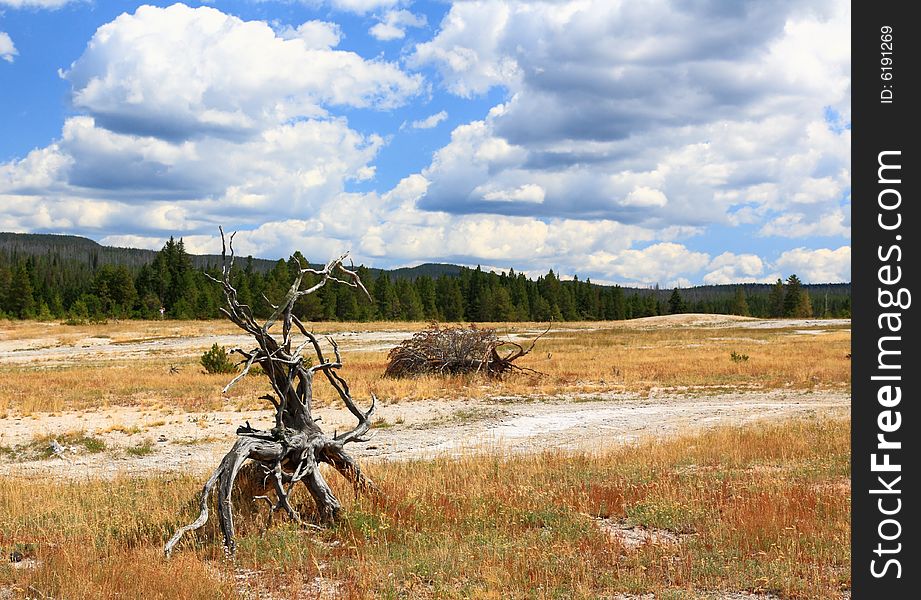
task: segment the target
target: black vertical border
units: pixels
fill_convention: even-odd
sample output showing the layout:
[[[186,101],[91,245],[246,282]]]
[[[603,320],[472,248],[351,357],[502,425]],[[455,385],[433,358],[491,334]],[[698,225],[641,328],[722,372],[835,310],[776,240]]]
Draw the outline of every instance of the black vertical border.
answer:
[[[910,309],[880,307],[878,271],[885,263],[902,268],[902,280],[894,286],[882,286],[893,291],[900,287],[920,293],[916,284],[921,265],[916,239],[921,232],[916,209],[919,158],[916,139],[921,109],[916,91],[921,61],[917,40],[921,34],[921,24],[908,14],[915,3],[888,1],[852,3],[852,394],[852,597],[858,600],[916,598],[921,591],[921,534],[917,528],[918,497],[919,481],[919,402],[917,381],[921,371],[917,349],[918,344],[914,302],[921,302],[921,296],[913,297]],[[886,437],[903,443],[901,450],[877,450],[878,421],[880,412],[887,409],[876,400],[882,382],[870,380],[874,374],[900,374],[902,399],[897,407],[902,419],[900,428]],[[879,337],[892,334],[887,327],[879,328],[879,314],[886,312],[901,312],[900,371],[877,369]],[[898,230],[886,231],[877,224],[881,211],[892,224],[895,215],[878,208],[878,194],[886,188],[897,187],[902,199],[899,210],[903,222]],[[879,184],[877,171],[880,152],[900,150],[901,182],[897,186]],[[900,522],[900,538],[888,542],[880,538],[879,525],[887,516],[880,513],[878,501],[884,497],[884,507],[892,511],[898,498],[902,499],[899,513],[890,517]],[[870,471],[872,453],[888,453],[892,462],[900,464],[902,479],[894,486],[891,474]],[[892,27],[892,80],[885,80],[881,32],[885,26]],[[871,560],[879,573],[889,557],[899,561],[902,577],[896,577],[897,570],[893,564],[882,578],[871,574]],[[901,494],[881,495],[870,492],[880,488],[879,475]],[[895,244],[901,248],[901,262],[892,254],[887,262],[880,259],[880,248],[883,255]],[[880,543],[891,549],[901,542],[900,553],[875,554]],[[889,522],[882,531],[890,537],[899,529]],[[884,103],[883,90],[892,90],[891,103]]]

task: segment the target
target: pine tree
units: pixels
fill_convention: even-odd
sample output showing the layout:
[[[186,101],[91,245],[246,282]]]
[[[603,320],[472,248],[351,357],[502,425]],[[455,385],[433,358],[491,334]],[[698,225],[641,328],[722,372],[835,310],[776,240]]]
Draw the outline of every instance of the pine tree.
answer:
[[[813,315],[813,311],[811,299],[808,291],[802,290],[799,300],[794,310],[793,316],[797,318],[811,318]]]
[[[488,307],[484,307],[483,303],[484,297],[485,277],[479,264],[470,274],[469,281],[465,290],[465,315],[472,321],[483,321],[485,314],[488,310]]]
[[[414,282],[414,286],[422,305],[423,314],[423,318],[428,321],[435,321],[439,320],[439,313],[437,305],[437,296],[434,282],[429,276],[420,276]]]
[[[493,306],[491,318],[496,321],[505,322],[513,320],[515,313],[514,305],[511,300],[511,295],[505,287],[498,287],[492,295],[492,300]]]
[[[406,279],[400,278],[394,286],[395,297],[399,299],[399,313],[396,318],[408,321],[418,321],[424,319],[424,311],[422,302],[414,286]]]
[[[197,272],[193,267],[190,256],[186,253],[183,240],[176,241],[172,236],[157,254],[150,266],[149,284],[163,304],[170,317],[177,318],[191,318],[195,315],[193,308],[197,299]]]
[[[314,321],[321,320],[324,314],[322,301],[319,294],[314,293],[301,297],[296,303],[294,312],[297,317],[303,320]],[[302,287],[307,290],[317,283],[317,278],[314,274],[306,273],[302,282]],[[305,259],[302,263],[306,266],[307,262]],[[299,254],[296,251],[295,256]]]
[[[731,314],[742,316],[750,316],[749,308],[743,287],[739,285],[736,289],[731,305],[730,310]]]
[[[338,297],[337,288],[340,286],[323,285],[314,295],[318,296],[322,309],[321,320],[326,321],[336,321]]]
[[[7,294],[6,305],[6,310],[12,315],[18,318],[27,318],[32,317],[36,306],[33,294],[33,289],[30,276],[23,261],[15,270],[12,275]]]
[[[548,303],[551,307],[557,307],[556,311],[559,312],[560,300],[560,290],[561,286],[559,280],[551,268],[547,275],[538,279],[537,284],[538,290],[541,296],[545,298]]]
[[[641,303],[642,309],[641,316],[646,317],[658,315],[658,304],[654,294],[650,293],[643,298]]]
[[[263,277],[264,283],[262,287],[262,292],[256,300],[256,307],[254,307],[256,314],[267,317],[273,313],[274,309],[271,305],[277,305],[282,302],[290,286],[294,276],[289,273],[289,266],[287,262],[282,260],[278,260],[270,271]]]
[[[509,288],[511,299],[515,309],[515,319],[519,321],[526,321],[531,319],[531,304],[528,292],[528,281],[524,274],[516,274],[513,269],[509,269]]]
[[[668,308],[669,314],[678,314],[686,312],[686,305],[677,287],[675,287],[668,300]]]
[[[127,268],[123,266],[104,265],[97,271],[93,281],[92,292],[99,300],[100,310],[103,315],[126,318],[131,315],[138,297],[133,278]]]
[[[0,261],[0,316],[9,311],[7,300],[9,296],[10,285],[12,277],[9,267],[2,261]],[[4,258],[2,254],[0,254],[0,259]]]
[[[802,284],[798,277],[794,274],[791,274],[786,281],[786,290],[784,295],[783,310],[783,316],[788,317],[792,317],[796,316],[797,311],[801,306],[803,302],[802,297],[803,293]],[[811,305],[810,307],[810,315],[811,313]]]
[[[558,304],[562,319],[569,321],[574,321],[579,319],[579,315],[576,306],[576,302],[574,296],[574,285],[565,285],[560,284],[558,295]]]
[[[364,322],[374,320],[376,309],[373,296],[369,299],[366,295],[359,293],[356,300],[358,305],[357,320]],[[370,285],[374,279],[369,269],[363,265],[359,265],[356,271],[361,281]]]
[[[389,275],[385,273],[381,273],[375,281],[374,286],[373,297],[377,305],[378,314],[378,318],[384,320],[398,320],[402,318],[401,301],[390,281]]]
[[[536,301],[532,304],[533,316],[536,321],[547,321],[555,317],[553,309],[547,299],[542,296],[537,296]]]
[[[358,302],[358,295],[350,288],[342,286],[336,286],[336,316],[339,320],[346,321],[356,321],[360,320],[360,310]]]
[[[588,320],[594,320],[602,318],[601,292],[599,287],[592,284],[590,278],[586,278],[585,282],[581,286],[581,293],[578,302],[580,318]]]
[[[627,318],[626,309],[626,301],[622,288],[618,285],[613,288],[608,295],[610,299],[609,306],[606,310],[605,317],[607,319],[622,320]]]
[[[437,281],[436,288],[437,305],[443,319],[449,322],[458,322],[464,320],[464,301],[459,282],[457,279],[442,275]]]
[[[629,319],[638,318],[643,316],[643,301],[635,291],[629,298],[627,305],[626,318]]]
[[[508,269],[508,290],[512,300],[516,321],[526,321],[531,318],[531,303],[528,297],[528,281],[524,274],[515,273],[515,269]]]
[[[769,316],[775,318],[784,317],[784,305],[785,297],[784,284],[782,279],[779,278],[772,286],[768,302]]]

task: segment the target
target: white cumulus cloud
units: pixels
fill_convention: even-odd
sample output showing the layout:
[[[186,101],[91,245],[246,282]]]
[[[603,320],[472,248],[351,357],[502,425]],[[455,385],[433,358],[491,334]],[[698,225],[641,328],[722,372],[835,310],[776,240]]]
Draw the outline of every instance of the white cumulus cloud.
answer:
[[[776,262],[776,267],[784,273],[795,274],[805,283],[833,283],[850,281],[851,275],[851,246],[842,246],[836,249],[822,248],[818,249],[796,248],[782,253]]]
[[[344,191],[347,182],[374,178],[374,159],[385,141],[381,136],[353,131],[345,118],[330,115],[330,108],[339,105],[385,109],[404,102],[419,90],[421,77],[404,73],[396,64],[331,49],[338,41],[338,27],[313,20],[285,33],[276,33],[264,22],[247,22],[214,9],[174,5],[165,9],[141,6],[135,14],[124,14],[99,28],[82,54],[63,75],[73,85],[74,104],[84,113],[66,118],[59,139],[19,159],[0,164],[0,202],[9,207],[2,224],[5,229],[22,230],[50,229],[112,235],[122,231],[148,239],[171,234],[210,235],[216,224],[234,222],[245,229],[274,220],[287,221],[316,213]]]
[[[56,9],[70,3],[84,1],[82,0],[0,0],[0,7],[5,6],[15,9],[27,8],[48,9]]]
[[[760,224],[765,235],[813,236],[811,227],[775,228],[766,225],[790,213],[799,214],[800,223],[823,222],[814,230],[847,238],[850,229],[837,218],[848,208],[850,177],[850,129],[841,125],[850,115],[850,10],[847,2],[818,0],[804,3],[686,3],[670,0],[629,3],[589,0],[534,2],[510,0],[476,0],[452,4],[434,39],[416,45],[408,63],[435,68],[445,89],[461,97],[477,96],[500,86],[509,96],[483,119],[457,127],[449,145],[437,152],[425,175],[432,183],[421,207],[458,213],[524,214],[521,204],[482,201],[473,190],[512,189],[531,181],[545,190],[545,199],[528,213],[536,217],[605,218],[662,229],[674,226]],[[480,150],[486,147],[505,149],[492,160]]]
[[[639,250],[628,249],[617,252],[600,252],[588,257],[592,270],[608,274],[612,278],[632,284],[647,285],[664,284],[670,287],[677,286],[680,280],[687,280],[687,276],[694,275],[706,267],[711,258],[707,254],[690,250],[682,244],[671,242],[660,242]]]
[[[0,59],[4,60],[7,62],[13,62],[15,56],[19,54],[10,36],[6,32],[0,31]]]
[[[342,11],[360,14],[365,14],[380,9],[389,8],[399,4],[402,0],[330,0],[330,4],[335,8]]]
[[[661,191],[648,187],[642,186],[636,188],[630,192],[622,203],[627,206],[650,207],[664,207],[667,203],[667,198]]]
[[[381,41],[388,41],[405,38],[406,33],[406,29],[412,27],[416,28],[423,27],[427,24],[427,18],[423,15],[418,15],[414,14],[409,11],[400,9],[402,10],[390,10],[384,14],[381,20],[369,29],[369,34],[373,37]]]
[[[286,39],[299,39],[303,41],[307,48],[314,49],[327,49],[337,46],[341,40],[342,34],[340,26],[334,23],[316,20],[311,20],[303,23],[295,28],[289,26],[282,28],[279,34]]]
[[[411,123],[411,127],[414,129],[432,129],[442,122],[447,119],[448,115],[446,111],[442,110],[425,118],[426,119],[416,120]]]
[[[354,53],[322,47],[333,40],[334,30],[315,23],[308,24],[297,37],[279,36],[264,22],[244,21],[209,7],[191,8],[178,3],[165,9],[141,5],[134,14],[124,14],[99,28],[83,54],[63,75],[73,86],[73,105],[93,115],[100,125],[113,130],[178,138],[207,133],[229,137],[253,134],[266,125],[302,116],[324,117],[328,105],[389,108],[399,105],[421,90],[421,77],[404,73],[397,65],[379,60],[366,60]],[[322,44],[304,41],[305,35],[319,36]]]
[[[481,192],[483,199],[489,201],[501,201],[543,203],[545,192],[539,185],[531,184],[525,184],[510,190],[503,189]]]
[[[703,283],[716,285],[736,283],[769,283],[777,280],[778,273],[765,273],[765,264],[759,256],[752,254],[742,254],[738,255],[730,252],[724,252],[713,259],[706,267],[707,272],[703,277]]]
[[[760,234],[794,238],[799,238],[811,236],[835,236],[850,237],[850,209],[849,205],[842,208],[835,208],[824,214],[809,216],[800,212],[788,212],[780,215],[762,226]]]

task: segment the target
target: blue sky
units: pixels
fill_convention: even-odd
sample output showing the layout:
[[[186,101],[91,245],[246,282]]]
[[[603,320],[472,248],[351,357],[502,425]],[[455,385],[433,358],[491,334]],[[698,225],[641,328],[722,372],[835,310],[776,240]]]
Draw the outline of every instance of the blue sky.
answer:
[[[248,0],[177,4],[64,0],[0,0],[0,231],[82,234],[106,244],[157,248],[171,235],[183,237],[194,252],[218,250],[217,225],[237,231],[240,252],[274,259],[300,250],[317,262],[345,249],[366,265],[393,267],[435,261],[588,277],[600,282],[664,286],[772,280],[795,272],[807,282],[850,281],[850,8],[842,1],[776,2],[557,0],[548,1]]]

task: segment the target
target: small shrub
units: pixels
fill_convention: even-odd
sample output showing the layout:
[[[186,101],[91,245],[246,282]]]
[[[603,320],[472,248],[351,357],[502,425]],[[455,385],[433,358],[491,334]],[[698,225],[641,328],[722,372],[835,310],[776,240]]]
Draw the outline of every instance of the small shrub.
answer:
[[[212,374],[227,374],[237,372],[237,367],[230,358],[225,348],[214,343],[210,350],[206,352],[201,356],[200,361],[206,372]]]
[[[747,362],[749,359],[749,355],[743,354],[738,353],[733,350],[730,355],[731,362],[738,363]]]
[[[377,417],[372,423],[372,427],[375,429],[387,429],[393,427],[394,424],[388,421],[383,417]]]
[[[84,436],[75,443],[77,443],[85,448],[88,453],[100,453],[106,449],[106,445],[104,441],[97,438]]]
[[[54,435],[43,435],[35,437],[29,444],[15,448],[15,450],[22,450],[26,452],[20,458],[27,458],[33,456],[44,459],[50,458],[58,453],[54,450],[55,441],[62,450],[73,452],[80,448],[89,453],[99,453],[106,450],[106,444],[102,439],[88,435],[83,431],[73,431]]]
[[[125,449],[125,452],[129,455],[135,457],[140,457],[147,456],[154,453],[155,449],[149,440],[147,440],[142,443]]]

